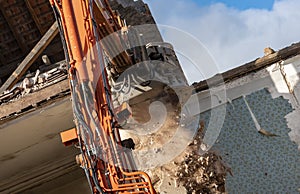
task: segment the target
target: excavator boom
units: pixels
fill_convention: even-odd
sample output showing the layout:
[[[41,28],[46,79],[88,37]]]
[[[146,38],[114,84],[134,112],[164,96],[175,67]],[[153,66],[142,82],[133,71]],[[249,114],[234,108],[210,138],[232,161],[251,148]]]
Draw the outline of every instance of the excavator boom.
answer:
[[[73,109],[76,126],[76,134],[81,154],[77,156],[77,160],[85,171],[92,193],[147,193],[152,194],[156,193],[149,177],[145,172],[136,171],[134,161],[131,155],[131,150],[126,148],[122,147],[119,131],[119,126],[115,115],[110,92],[110,85],[108,80],[107,59],[109,59],[115,70],[120,72],[132,64],[131,58],[125,52],[121,52],[116,56],[112,56],[116,51],[121,50],[124,44],[122,36],[115,32],[121,30],[123,24],[117,14],[111,9],[107,0],[50,0],[58,22],[64,47],[66,58],[69,64],[69,76],[73,105]],[[101,42],[102,38],[109,37],[111,41]]]

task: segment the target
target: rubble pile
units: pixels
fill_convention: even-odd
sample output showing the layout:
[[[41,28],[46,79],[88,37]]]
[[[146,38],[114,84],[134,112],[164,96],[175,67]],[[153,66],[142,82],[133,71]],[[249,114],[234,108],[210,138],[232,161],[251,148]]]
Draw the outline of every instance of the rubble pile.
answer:
[[[27,73],[22,81],[18,82],[11,90],[6,91],[2,94],[0,94],[0,104],[9,102],[17,100],[23,96],[24,96],[30,93],[35,92],[39,90],[59,82],[63,80],[67,79],[67,66],[65,62],[61,62],[61,63],[49,65],[41,66],[41,68],[31,73]]]
[[[187,193],[191,194],[210,193],[217,193],[221,194],[226,193],[225,184],[227,173],[231,174],[231,170],[225,163],[216,150],[207,152],[203,154],[199,152],[204,134],[205,130],[205,123],[201,121],[197,132],[193,139],[188,144],[184,151],[171,161],[163,165],[147,171],[151,176],[155,188],[159,193],[164,194],[170,193],[175,194]],[[159,149],[153,152],[168,152],[169,155],[173,150],[168,150],[163,147],[166,143],[172,139],[177,129],[181,119],[179,114],[178,103],[179,99],[172,95],[172,92],[168,91],[166,95],[160,94],[157,100],[163,103],[166,108],[167,116],[163,123],[162,127],[154,133],[142,137],[135,137],[136,150],[147,150],[156,149],[155,146],[159,147],[162,146],[164,150]],[[139,103],[134,107],[133,112],[137,111],[139,118],[134,118],[144,121],[146,116],[150,117],[148,112],[146,110],[148,109],[146,103]],[[142,126],[138,127],[134,126],[131,130],[137,128],[145,132],[148,128]],[[145,160],[139,160],[143,163],[146,163],[152,159],[145,157]],[[156,116],[161,114],[153,114],[154,121]],[[184,137],[186,134],[182,134]]]
[[[199,154],[199,150],[204,129],[204,122],[200,122],[200,127],[196,136],[194,140],[190,145],[190,151],[186,153],[182,161],[177,165],[179,166],[176,173],[177,180],[180,184],[186,188],[187,193],[191,194],[210,193],[216,194],[226,193],[225,188],[225,182],[226,174],[228,173],[232,175],[230,168],[224,163],[221,157],[216,152],[210,151],[204,154]]]
[[[178,178],[178,182],[183,185],[186,189],[188,193],[192,194],[209,193],[225,193],[225,181],[226,173],[228,169],[222,161],[221,157],[213,153],[207,153],[201,156],[195,153],[191,153],[186,155],[185,159],[180,165],[176,174]]]

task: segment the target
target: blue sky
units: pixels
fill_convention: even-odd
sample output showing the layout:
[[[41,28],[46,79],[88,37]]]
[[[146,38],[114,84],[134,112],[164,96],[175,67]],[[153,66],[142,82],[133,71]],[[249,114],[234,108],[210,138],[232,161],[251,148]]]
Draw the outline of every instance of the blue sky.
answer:
[[[273,6],[274,0],[193,0],[194,2],[200,6],[206,6],[217,3],[223,3],[228,6],[231,7],[233,7],[237,9],[243,10],[251,8],[264,9],[266,9],[271,10]]]
[[[188,56],[178,57],[181,61],[183,57],[190,58],[197,58],[193,64],[187,64],[183,61],[182,66],[190,82],[202,80],[210,77],[217,73],[223,72],[251,61],[264,55],[263,50],[268,47],[278,50],[300,41],[300,0],[144,0],[149,6],[157,24],[167,25],[171,28],[177,29],[193,37],[195,41],[185,42],[182,38],[183,36],[174,37],[176,33],[171,33],[163,34],[165,41],[170,42],[174,45],[175,50],[186,50]],[[195,47],[196,42],[200,43],[212,57],[218,68],[203,72],[201,77],[191,66],[195,66],[202,71],[210,68],[210,62],[200,57],[203,57]],[[180,42],[179,46],[175,42]],[[186,42],[186,45],[182,44]]]

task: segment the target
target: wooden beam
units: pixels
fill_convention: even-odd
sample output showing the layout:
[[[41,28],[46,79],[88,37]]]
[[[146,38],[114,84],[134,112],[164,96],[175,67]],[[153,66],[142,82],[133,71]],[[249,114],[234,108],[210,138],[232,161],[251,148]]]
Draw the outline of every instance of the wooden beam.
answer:
[[[45,31],[42,27],[38,18],[32,6],[31,5],[30,1],[25,1],[27,7],[37,27],[41,35],[42,35],[46,32]]]
[[[2,52],[3,49],[0,45],[0,67],[2,67],[5,63],[4,62],[4,58],[2,53],[3,51]],[[1,78],[1,77],[0,76],[0,78]]]
[[[34,62],[35,62],[38,57],[45,49],[50,43],[58,33],[58,26],[57,22],[54,22],[52,26],[50,28],[44,35],[31,51],[25,58],[17,68],[8,79],[2,86],[0,89],[0,94],[7,90],[11,89]]]
[[[12,18],[7,15],[5,7],[2,5],[0,5],[0,10],[10,29],[10,30],[12,33],[18,45],[24,53],[25,51],[26,53],[27,48],[22,41],[19,36],[17,32],[16,31],[13,20],[12,19]]]
[[[225,83],[238,78],[246,75],[252,72],[254,72],[271,65],[282,60],[287,60],[285,59],[291,58],[297,55],[300,55],[300,42],[298,42],[267,56],[262,57],[255,60],[247,63],[243,65],[230,70],[212,77],[206,80],[201,81],[197,83],[194,83],[193,86],[194,87],[196,92],[199,92],[205,90],[210,88],[208,87],[216,86],[221,83],[226,82]]]

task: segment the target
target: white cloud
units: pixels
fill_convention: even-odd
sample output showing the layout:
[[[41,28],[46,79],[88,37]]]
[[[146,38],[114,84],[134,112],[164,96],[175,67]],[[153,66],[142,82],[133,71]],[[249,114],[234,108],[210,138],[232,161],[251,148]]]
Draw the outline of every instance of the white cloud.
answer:
[[[158,24],[163,24],[173,26],[189,33],[196,37],[204,46],[208,48],[214,59],[217,63],[221,72],[225,71],[232,68],[253,60],[259,57],[263,56],[263,49],[269,46],[276,50],[300,41],[300,0],[276,0],[271,10],[256,9],[240,10],[228,7],[221,3],[213,4],[207,7],[201,7],[190,0],[146,0],[149,5],[154,16]],[[184,69],[188,75],[190,81],[197,81],[202,78],[197,77],[190,68],[183,64]],[[207,64],[202,63],[199,68],[202,69],[207,68]],[[166,39],[170,38],[166,34]],[[207,74],[205,77],[212,76]],[[187,44],[184,48],[189,46]]]

